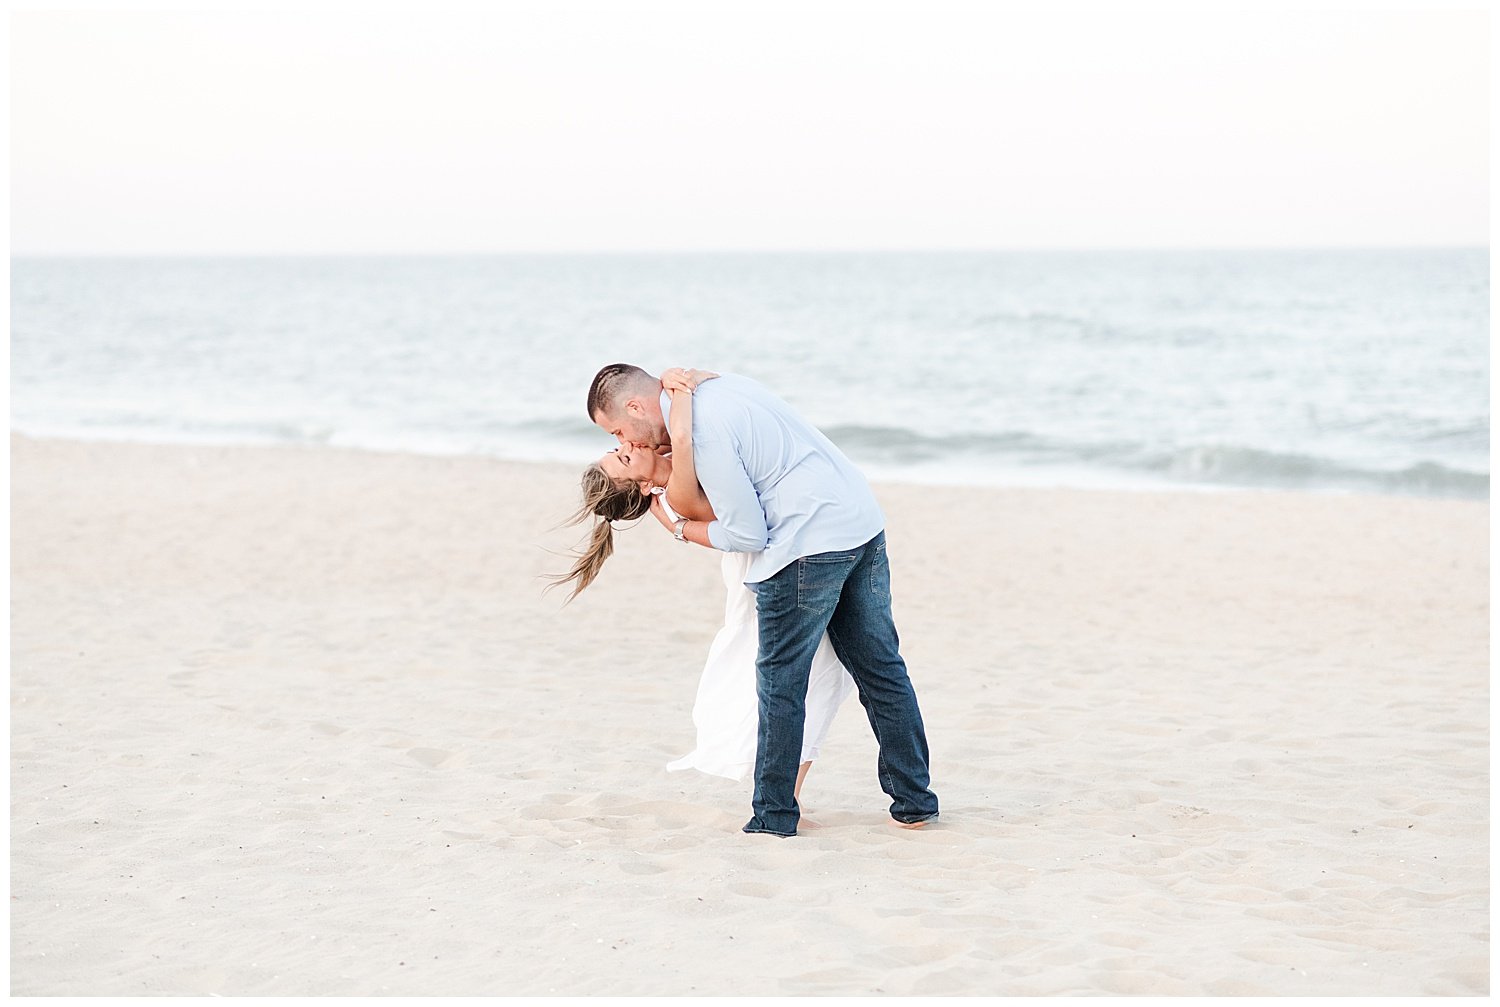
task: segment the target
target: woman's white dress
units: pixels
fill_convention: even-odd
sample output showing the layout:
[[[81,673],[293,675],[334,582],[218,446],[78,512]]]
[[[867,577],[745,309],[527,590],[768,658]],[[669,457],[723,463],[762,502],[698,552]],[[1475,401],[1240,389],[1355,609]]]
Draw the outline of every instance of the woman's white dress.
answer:
[[[696,730],[696,749],[666,766],[670,770],[696,769],[705,773],[740,780],[753,771],[758,741],[758,705],[755,664],[758,651],[758,627],[755,595],[743,584],[752,558],[749,553],[723,553],[722,571],[727,589],[725,623],[712,642],[700,679],[692,715]],[[801,763],[815,759],[839,706],[855,688],[852,678],[838,660],[825,633],[814,658],[808,684]]]

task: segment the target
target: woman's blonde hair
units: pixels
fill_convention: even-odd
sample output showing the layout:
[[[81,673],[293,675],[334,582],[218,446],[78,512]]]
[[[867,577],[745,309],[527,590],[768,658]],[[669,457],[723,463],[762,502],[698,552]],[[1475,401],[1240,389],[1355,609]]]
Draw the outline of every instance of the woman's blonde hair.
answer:
[[[572,600],[596,578],[604,562],[613,553],[613,522],[639,519],[650,511],[651,497],[643,494],[634,482],[615,482],[596,462],[585,469],[581,478],[582,504],[565,524],[579,524],[592,517],[596,519],[588,542],[568,573],[551,576],[549,588],[573,584],[568,600]]]

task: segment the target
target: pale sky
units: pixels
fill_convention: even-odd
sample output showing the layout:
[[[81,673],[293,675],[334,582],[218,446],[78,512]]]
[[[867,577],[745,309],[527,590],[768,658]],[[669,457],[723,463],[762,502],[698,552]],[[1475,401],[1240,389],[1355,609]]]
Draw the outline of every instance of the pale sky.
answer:
[[[16,12],[11,19],[11,233],[13,254],[416,253],[555,251],[954,249],[1488,244],[1489,22],[1484,11],[1165,12],[988,8],[939,4],[586,4],[564,1],[483,11],[328,10],[251,13]]]

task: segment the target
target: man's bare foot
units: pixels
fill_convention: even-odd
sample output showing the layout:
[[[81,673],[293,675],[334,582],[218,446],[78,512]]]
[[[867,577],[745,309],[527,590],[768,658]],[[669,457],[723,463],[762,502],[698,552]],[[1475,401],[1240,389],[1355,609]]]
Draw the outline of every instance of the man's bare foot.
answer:
[[[924,828],[928,823],[926,820],[922,821],[907,823],[892,818],[889,823],[896,827],[909,830],[914,830]]]
[[[804,817],[799,820],[799,830],[804,829],[814,830],[823,828],[822,824],[813,820]]]

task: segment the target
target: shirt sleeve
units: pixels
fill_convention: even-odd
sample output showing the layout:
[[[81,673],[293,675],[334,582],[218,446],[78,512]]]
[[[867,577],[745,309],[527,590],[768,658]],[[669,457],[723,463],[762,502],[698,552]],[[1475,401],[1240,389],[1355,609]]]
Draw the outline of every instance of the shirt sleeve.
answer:
[[[713,548],[728,552],[759,552],[765,550],[769,537],[766,517],[753,484],[738,454],[728,442],[720,440],[705,442],[698,440],[695,430],[694,462],[697,474],[717,518],[708,525],[707,533]]]

